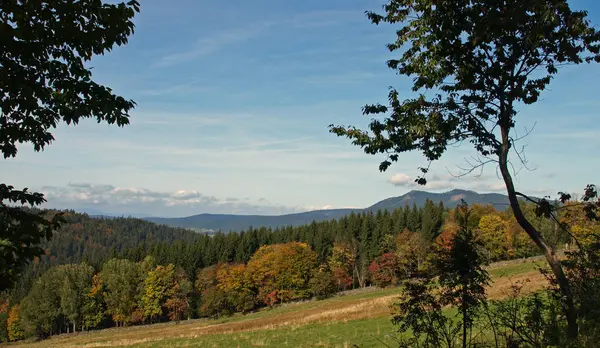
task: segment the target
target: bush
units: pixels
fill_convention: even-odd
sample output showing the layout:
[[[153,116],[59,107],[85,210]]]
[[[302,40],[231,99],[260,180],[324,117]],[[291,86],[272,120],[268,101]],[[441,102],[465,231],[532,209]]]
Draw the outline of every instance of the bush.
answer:
[[[551,347],[562,341],[561,332],[565,332],[557,320],[560,305],[551,299],[545,298],[544,293],[536,293],[532,295],[525,296],[520,293],[524,283],[518,282],[512,285],[512,292],[509,297],[500,301],[490,301],[485,312],[494,336],[495,344],[507,347]]]
[[[225,293],[219,290],[215,287],[212,287],[205,290],[202,295],[202,303],[199,309],[199,316],[204,317],[217,318],[221,316],[225,316],[233,314],[234,310],[231,305]]]
[[[318,270],[320,271],[315,272],[309,282],[309,287],[313,295],[319,300],[324,299],[329,297],[335,293],[337,289],[336,283],[334,278],[332,272],[323,270]]]
[[[24,338],[24,332],[20,322],[20,309],[19,305],[15,305],[10,309],[7,319],[7,331],[9,340],[12,341],[20,340]]]

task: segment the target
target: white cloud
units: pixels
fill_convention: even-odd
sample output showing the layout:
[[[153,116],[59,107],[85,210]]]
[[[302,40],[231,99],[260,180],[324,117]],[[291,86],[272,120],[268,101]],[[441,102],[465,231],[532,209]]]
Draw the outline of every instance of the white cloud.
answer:
[[[402,173],[398,173],[391,177],[390,182],[391,183],[397,186],[409,186],[414,184],[414,179],[406,174]]]
[[[116,187],[112,185],[106,185],[86,183],[72,183],[63,187],[47,186],[42,188],[47,200],[46,207],[63,209],[67,208],[87,211],[91,210],[108,214],[133,214],[151,216],[184,216],[205,213],[250,214],[277,215],[324,209],[333,209],[333,205],[317,206],[287,206],[272,202],[264,198],[259,199],[254,202],[231,197],[222,199],[192,190],[177,190],[173,192],[162,192],[134,187]]]
[[[476,191],[483,192],[502,192],[506,191],[506,187],[504,183],[502,182],[498,182],[496,183],[478,183],[472,186],[472,189]]]
[[[326,204],[328,205],[320,206],[312,205],[303,207],[302,211],[308,211],[323,210],[327,210],[334,209],[332,205]]]

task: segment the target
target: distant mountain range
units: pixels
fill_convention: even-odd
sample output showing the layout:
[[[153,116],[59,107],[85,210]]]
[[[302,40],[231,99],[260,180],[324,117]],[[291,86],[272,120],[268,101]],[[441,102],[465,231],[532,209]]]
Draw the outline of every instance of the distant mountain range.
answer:
[[[508,208],[508,196],[494,193],[486,193],[482,194],[472,191],[455,189],[444,193],[434,193],[416,190],[411,191],[401,196],[389,198],[376,203],[369,207],[362,209],[347,209],[321,210],[276,216],[254,215],[208,214],[200,214],[187,217],[173,218],[149,217],[143,219],[159,224],[175,227],[180,227],[203,231],[240,231],[251,226],[255,228],[259,227],[298,226],[311,223],[313,221],[321,221],[339,218],[354,212],[385,210],[392,211],[407,205],[411,206],[415,204],[420,207],[424,205],[427,198],[437,204],[441,201],[447,207],[455,207],[463,199],[469,204],[491,204],[500,209]]]

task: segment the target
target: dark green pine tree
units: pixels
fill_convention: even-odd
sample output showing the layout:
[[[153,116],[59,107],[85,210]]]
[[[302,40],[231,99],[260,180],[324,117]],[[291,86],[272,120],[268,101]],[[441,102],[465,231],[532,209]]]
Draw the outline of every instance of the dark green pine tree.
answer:
[[[348,222],[348,240],[354,240],[359,241],[360,239],[360,234],[362,222],[362,215],[356,214],[353,212],[349,215]]]
[[[373,242],[372,235],[374,222],[373,213],[371,212],[361,214],[361,225],[359,239],[359,269],[358,267],[359,275],[358,275],[360,286],[363,287],[366,285],[366,279],[369,265],[372,259],[372,247],[377,244]]]
[[[422,210],[421,221],[421,232],[424,239],[428,241],[433,241],[439,234],[440,227],[439,214],[438,210],[435,204],[431,200],[427,199],[424,206]]]
[[[375,216],[374,216],[370,241],[369,246],[370,250],[369,251],[369,262],[376,258],[380,256],[381,252],[380,243],[383,237],[383,224],[384,226],[383,214],[381,210],[378,210]]]
[[[410,231],[415,232],[420,232],[421,230],[421,216],[420,211],[417,207],[415,202],[411,210],[409,210],[407,221],[407,227]]]
[[[441,228],[447,215],[447,211],[444,205],[443,201],[440,200],[437,210],[438,214],[438,218],[439,222],[438,231],[441,231]]]
[[[393,234],[397,234],[404,230],[405,227],[406,229],[406,222],[402,208],[397,208],[392,212],[391,217],[393,229]]]
[[[392,213],[391,215],[387,209],[386,209],[383,214],[383,223],[382,221],[383,226],[382,230],[383,234],[382,233],[383,236],[388,235],[395,235],[394,230],[394,223],[392,217]]]

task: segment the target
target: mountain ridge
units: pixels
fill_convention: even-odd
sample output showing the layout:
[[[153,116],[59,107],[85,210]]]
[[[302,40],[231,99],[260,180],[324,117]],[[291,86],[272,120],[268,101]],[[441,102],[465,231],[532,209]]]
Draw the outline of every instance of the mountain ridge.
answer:
[[[313,221],[320,221],[337,219],[355,212],[386,210],[391,211],[409,205],[423,206],[427,198],[437,204],[441,201],[447,207],[455,207],[463,199],[469,204],[491,204],[497,208],[508,207],[509,203],[507,196],[499,193],[480,193],[470,190],[454,189],[446,192],[437,193],[419,190],[412,190],[403,195],[382,200],[366,208],[318,210],[280,215],[248,215],[226,214],[213,214],[205,213],[183,217],[172,218],[152,217],[145,217],[144,220],[173,227],[181,227],[201,231],[221,231],[225,232],[245,230],[250,227],[257,228],[262,227],[271,228],[309,224]]]

